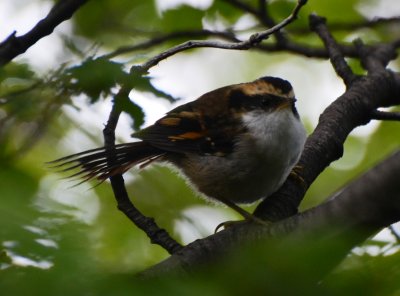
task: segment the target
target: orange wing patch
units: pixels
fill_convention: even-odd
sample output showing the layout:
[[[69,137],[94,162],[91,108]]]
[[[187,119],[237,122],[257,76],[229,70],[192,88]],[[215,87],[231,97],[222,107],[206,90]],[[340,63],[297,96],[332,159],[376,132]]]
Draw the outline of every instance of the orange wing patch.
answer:
[[[165,126],[178,126],[180,124],[181,120],[181,118],[173,117],[166,117],[159,120],[158,123]]]
[[[173,141],[180,140],[195,140],[203,137],[204,136],[203,133],[197,132],[187,132],[179,135],[171,136],[167,137]]]
[[[178,116],[183,117],[181,118],[195,119],[198,117],[198,113],[189,111],[182,111],[178,113]]]

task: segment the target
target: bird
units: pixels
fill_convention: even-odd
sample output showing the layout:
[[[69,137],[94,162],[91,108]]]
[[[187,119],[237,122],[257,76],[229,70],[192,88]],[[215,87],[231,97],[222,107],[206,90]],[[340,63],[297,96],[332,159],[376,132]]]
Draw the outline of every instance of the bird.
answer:
[[[259,220],[239,205],[253,203],[269,196],[280,188],[299,159],[306,139],[306,132],[295,106],[296,99],[291,84],[286,80],[277,77],[265,76],[251,82],[228,85],[205,93],[195,100],[177,107],[167,113],[153,124],[132,134],[136,141],[88,150],[49,162],[62,171],[79,170],[70,177],[79,177],[84,182],[94,179],[101,182],[115,175],[124,173],[133,167],[143,168],[154,162],[171,164],[181,172],[197,192],[209,199],[222,203],[236,211],[247,220]]]

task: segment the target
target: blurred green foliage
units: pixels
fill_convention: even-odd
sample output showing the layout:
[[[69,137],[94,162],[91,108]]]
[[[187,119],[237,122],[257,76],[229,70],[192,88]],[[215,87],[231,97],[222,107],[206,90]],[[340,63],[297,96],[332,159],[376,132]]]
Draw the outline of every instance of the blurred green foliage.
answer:
[[[132,83],[137,91],[173,102],[175,97],[154,85],[151,76],[141,76],[131,70],[132,61],[142,60],[170,45],[177,43],[180,39],[172,40],[153,48],[130,53],[112,60],[103,57],[97,52],[112,51],[122,45],[129,45],[148,40],[152,37],[178,31],[202,30],[204,20],[230,31],[245,13],[225,1],[215,0],[206,11],[183,4],[161,12],[154,1],[124,0],[97,0],[88,2],[70,21],[73,27],[73,34],[62,39],[70,57],[70,62],[58,64],[46,74],[34,68],[29,60],[19,59],[0,69],[0,294],[5,295],[209,295],[279,294],[332,295],[345,294],[360,295],[400,295],[398,243],[392,243],[392,253],[386,253],[387,243],[371,240],[365,243],[362,254],[352,253],[317,285],[312,282],[332,267],[331,260],[341,255],[341,244],[346,242],[271,241],[247,247],[216,265],[203,267],[188,278],[171,275],[161,279],[146,281],[135,279],[134,273],[154,264],[169,256],[160,247],[151,245],[148,238],[128,221],[117,209],[108,184],[81,191],[81,198],[71,201],[74,194],[63,181],[52,179],[44,163],[72,151],[66,144],[75,132],[87,141],[87,128],[76,123],[66,114],[63,105],[78,109],[77,97],[86,97],[88,104],[99,103],[114,95],[121,84]],[[210,234],[213,229],[205,231],[199,221],[194,221],[184,212],[197,206],[219,208],[222,216],[233,215],[229,210],[207,204],[196,196],[183,179],[166,167],[153,166],[145,170],[129,174],[128,190],[135,205],[180,241],[186,240],[177,225],[179,221],[186,221],[193,225],[187,231],[202,235]],[[399,147],[398,122],[384,122],[368,137],[350,136],[345,145],[344,157],[325,171],[311,187],[303,204],[304,209],[319,203],[370,167]],[[322,1],[310,0],[301,13],[299,19],[286,30],[293,38],[314,46],[322,43],[308,31],[307,16],[311,11],[328,17],[329,23],[349,23],[362,20],[358,7],[365,1]],[[129,115],[133,128],[138,129],[144,122],[144,110],[134,99],[119,100],[119,108]],[[279,1],[270,2],[269,12],[277,20],[287,17],[293,7],[294,1]],[[259,56],[257,62],[247,61],[249,68],[239,70],[248,75],[259,75]],[[339,30],[333,35],[342,41],[357,33],[353,31]],[[388,31],[381,28],[374,30],[374,37],[385,41],[390,35]],[[352,60],[350,64],[357,73],[363,73],[358,61]],[[379,248],[378,255],[368,254],[369,247]],[[95,218],[89,221],[82,218],[86,211]],[[285,63],[283,59],[271,62],[271,66]],[[98,201],[99,209],[94,208],[90,200]],[[244,1],[254,7],[260,1]],[[94,145],[101,140],[100,131]],[[358,32],[362,37],[366,32]]]

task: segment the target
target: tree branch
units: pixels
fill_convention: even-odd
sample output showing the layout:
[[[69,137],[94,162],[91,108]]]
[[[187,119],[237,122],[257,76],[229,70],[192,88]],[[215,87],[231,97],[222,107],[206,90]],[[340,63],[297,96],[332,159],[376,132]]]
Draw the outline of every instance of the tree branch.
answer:
[[[371,119],[378,120],[396,121],[400,121],[400,112],[388,112],[376,110],[374,110],[371,115]]]
[[[249,13],[256,17],[260,22],[262,24],[270,28],[275,26],[276,24],[272,17],[270,16],[268,12],[268,8],[266,4],[266,0],[259,0],[258,3],[258,8],[255,8],[251,6],[244,2],[237,0],[224,0],[224,1],[241,10]],[[274,34],[278,43],[281,44],[285,43],[286,38],[285,37],[281,31],[276,31]]]
[[[199,30],[193,31],[187,31],[173,32],[168,34],[157,36],[144,42],[138,44],[122,46],[111,52],[102,56],[104,58],[110,59],[120,55],[128,53],[139,50],[147,49],[171,40],[182,38],[205,37],[219,37],[223,39],[229,40],[233,42],[241,42],[230,32],[221,31]]]
[[[27,33],[19,37],[16,37],[16,32],[14,32],[1,43],[0,44],[0,66],[5,65],[17,56],[23,53],[42,38],[52,33],[57,26],[64,21],[70,19],[73,14],[84,4],[89,0],[61,0],[56,3],[45,18],[40,21]]]
[[[123,212],[136,226],[145,232],[153,244],[158,244],[171,254],[173,254],[182,249],[182,246],[169,235],[166,230],[162,229],[155,223],[154,219],[143,215],[133,204],[130,199],[126,190],[124,180],[122,175],[116,175],[110,178],[110,181],[119,210]],[[128,98],[131,88],[130,86],[124,85],[115,97],[112,109],[110,113],[108,121],[103,131],[105,146],[108,153],[108,161],[112,162],[112,158],[115,157],[114,151],[115,139],[115,131],[121,111],[117,108],[116,103],[117,100]]]
[[[342,256],[336,257],[332,265],[336,264],[356,245],[380,229],[400,220],[400,183],[398,179],[400,172],[400,151],[397,152],[353,182],[324,204],[282,221],[275,223],[270,226],[258,226],[247,224],[236,225],[206,238],[192,243],[171,257],[140,274],[145,277],[152,277],[167,273],[191,270],[197,266],[217,259],[222,254],[226,254],[231,248],[246,244],[252,244],[269,238],[287,236],[318,237],[319,241],[328,238],[338,240],[352,233],[350,240],[342,251]],[[321,274],[321,278],[325,275]]]
[[[340,48],[329,31],[326,25],[326,19],[318,16],[312,13],[309,18],[310,25],[311,29],[317,33],[324,43],[328,51],[331,62],[336,72],[343,80],[346,86],[349,87],[356,78],[351,69],[346,62]]]
[[[199,37],[217,37],[236,43],[242,42],[235,36],[234,32],[219,31],[199,30],[191,31],[174,32],[169,34],[157,36],[147,41],[138,44],[122,46],[111,52],[102,56],[104,58],[110,59],[120,55],[129,53],[140,50],[148,49],[153,47],[175,39]],[[299,54],[307,57],[322,58],[328,58],[329,56],[328,52],[325,48],[319,47],[312,47],[295,42],[286,39],[284,43],[260,44],[254,47],[254,49],[264,52],[287,52]],[[358,52],[354,46],[340,44],[340,49],[346,57],[358,57]]]
[[[384,44],[379,44],[372,46],[368,46],[364,45],[360,38],[354,41],[357,50],[358,50],[361,61],[363,67],[370,72],[375,72],[384,71],[389,62],[397,57],[396,49],[397,47],[397,42],[395,42]]]

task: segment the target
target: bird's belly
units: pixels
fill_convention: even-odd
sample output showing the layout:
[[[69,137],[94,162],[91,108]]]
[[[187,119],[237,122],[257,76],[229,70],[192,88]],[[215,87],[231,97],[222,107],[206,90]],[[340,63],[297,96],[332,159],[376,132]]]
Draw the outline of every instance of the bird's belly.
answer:
[[[183,171],[197,190],[208,197],[217,200],[228,200],[237,203],[251,203],[270,195],[280,187],[289,173],[291,167],[288,168],[289,159],[265,159],[258,157],[248,157],[241,159],[232,159],[214,156],[204,156],[196,157],[194,156],[187,159],[182,167]]]

